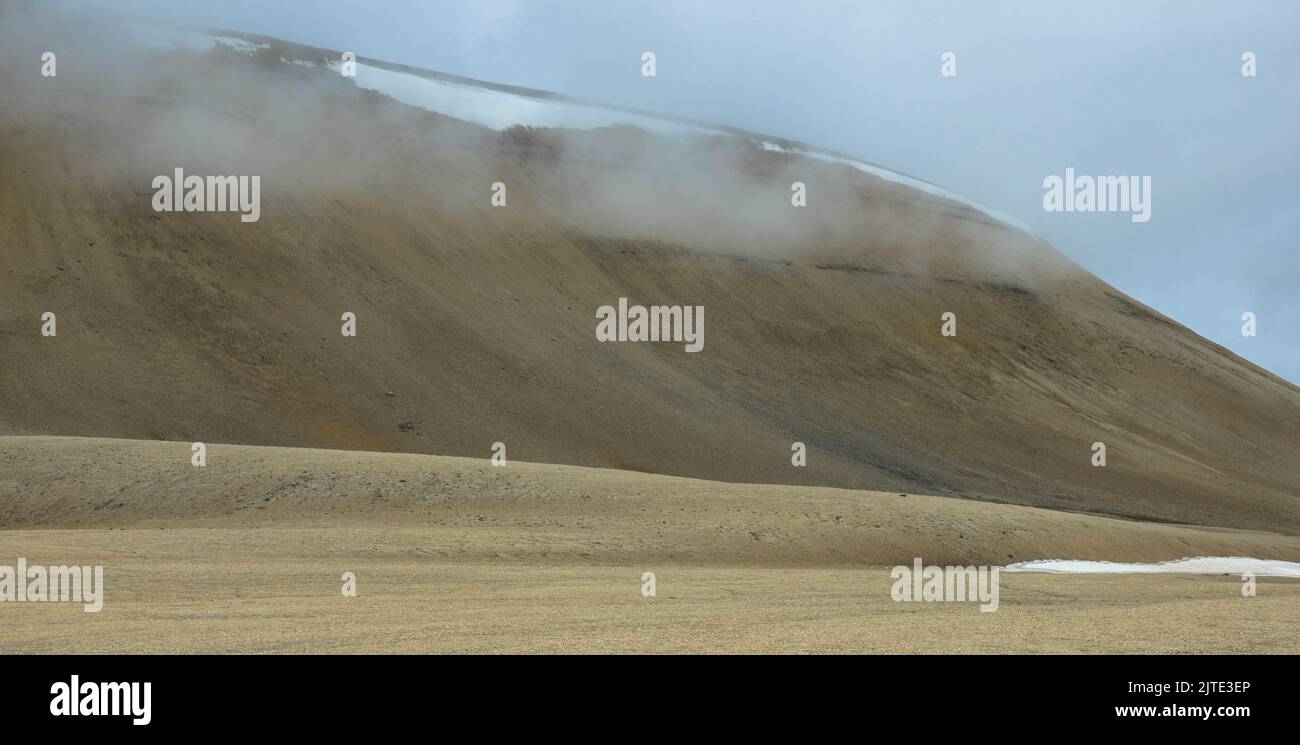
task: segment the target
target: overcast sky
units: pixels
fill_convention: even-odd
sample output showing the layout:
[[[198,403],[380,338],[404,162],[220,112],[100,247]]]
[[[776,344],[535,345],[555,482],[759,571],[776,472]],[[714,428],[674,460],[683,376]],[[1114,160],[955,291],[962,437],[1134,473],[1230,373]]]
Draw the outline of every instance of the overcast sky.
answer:
[[[890,2],[811,0],[801,3],[717,0],[467,0],[463,3],[404,0],[79,0],[159,19],[238,29],[446,72],[726,124],[834,148],[928,180],[1026,221],[1034,231],[1111,284],[1292,382],[1300,382],[1300,3],[1155,1]],[[1152,220],[1140,225],[1121,213],[1047,213],[1042,208],[1043,179],[1070,166],[1080,174],[1151,176]],[[1248,310],[1258,317],[1258,336],[1243,338],[1241,316]],[[657,54],[657,77],[640,76],[642,52]],[[957,77],[940,76],[941,54],[957,54]],[[1244,51],[1257,55],[1257,77],[1240,74]]]

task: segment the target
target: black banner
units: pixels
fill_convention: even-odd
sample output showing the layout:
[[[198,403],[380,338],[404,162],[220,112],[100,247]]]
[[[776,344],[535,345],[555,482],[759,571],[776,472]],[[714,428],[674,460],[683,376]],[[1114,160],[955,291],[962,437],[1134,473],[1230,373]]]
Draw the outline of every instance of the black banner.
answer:
[[[250,734],[268,731],[340,733],[390,731],[397,727],[426,728],[431,720],[544,728],[589,717],[626,718],[628,726],[643,732],[697,720],[728,728],[761,730],[775,721],[812,727],[886,721],[918,733],[959,731],[980,734],[1048,724],[1054,732],[1147,730],[1275,727],[1293,715],[1292,659],[1284,657],[965,657],[685,658],[330,657],[166,656],[122,657],[6,656],[1,694],[6,724],[45,732],[112,730],[131,736],[163,733]]]

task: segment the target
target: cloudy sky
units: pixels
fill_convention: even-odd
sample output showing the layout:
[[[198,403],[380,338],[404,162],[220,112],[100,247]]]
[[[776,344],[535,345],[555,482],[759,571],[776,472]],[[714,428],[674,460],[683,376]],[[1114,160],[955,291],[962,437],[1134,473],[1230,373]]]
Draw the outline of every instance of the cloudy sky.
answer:
[[[469,0],[458,2],[403,0],[223,0],[79,0],[158,19],[238,29],[472,77],[727,124],[834,148],[928,180],[1026,221],[1034,231],[1110,283],[1232,350],[1296,383],[1300,378],[1300,3],[1242,1],[941,2],[662,0]],[[1068,167],[1081,174],[1151,176],[1153,185],[1151,222],[1136,224],[1122,213],[1047,213],[1042,208],[1043,179]],[[1258,316],[1258,336],[1243,337],[1241,315],[1249,310]],[[640,76],[642,52],[656,52],[657,77]],[[940,76],[941,54],[957,54],[957,77]],[[1242,77],[1242,53],[1256,54],[1258,76]]]

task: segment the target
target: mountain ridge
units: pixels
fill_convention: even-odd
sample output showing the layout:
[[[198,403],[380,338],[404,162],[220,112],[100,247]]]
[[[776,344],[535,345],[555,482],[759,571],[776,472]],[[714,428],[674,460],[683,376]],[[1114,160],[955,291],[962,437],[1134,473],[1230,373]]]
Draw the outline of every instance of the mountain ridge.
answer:
[[[1112,288],[1031,236],[854,167],[766,149],[745,136],[665,136],[628,127],[492,129],[390,100],[317,68],[264,64],[239,52],[116,52],[113,67],[63,62],[57,81],[0,78],[16,103],[0,118],[0,291],[6,299],[0,318],[0,434],[70,435],[486,456],[499,440],[516,459],[618,468],[717,480],[917,492],[1145,520],[1298,533],[1295,453],[1300,451],[1300,390]],[[686,356],[678,346],[597,343],[595,309],[621,297],[637,302],[705,304],[709,321],[704,351]],[[152,212],[149,180],[182,165],[190,173],[260,173],[264,204],[260,222],[243,226],[230,214]],[[793,180],[809,185],[809,207],[789,206]],[[39,317],[57,311],[59,336],[41,338]],[[491,207],[492,183],[509,185],[509,207]],[[339,336],[344,311],[358,314],[357,338]],[[808,467],[790,465],[793,442],[807,443]],[[1097,440],[1109,446],[1105,469],[1089,464]],[[941,314],[957,313],[957,336],[941,336]]]

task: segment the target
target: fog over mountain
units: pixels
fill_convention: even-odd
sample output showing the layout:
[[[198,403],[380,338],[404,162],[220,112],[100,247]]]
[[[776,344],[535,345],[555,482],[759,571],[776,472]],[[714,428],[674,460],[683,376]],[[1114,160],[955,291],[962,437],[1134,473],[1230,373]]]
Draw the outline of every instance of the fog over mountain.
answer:
[[[934,2],[865,3],[836,0],[793,6],[765,5],[761,13],[738,1],[625,3],[501,0],[467,3],[382,0],[360,4],[246,0],[219,3],[161,0],[62,0],[76,7],[106,7],[157,18],[242,30],[497,82],[520,85],[741,127],[840,150],[912,174],[1029,222],[1036,233],[1113,285],[1235,352],[1294,382],[1300,381],[1300,185],[1293,175],[1300,170],[1300,75],[1288,57],[1300,32],[1300,6],[1287,2],[1195,2],[985,3]],[[1147,224],[1131,224],[1125,215],[1043,213],[1042,180],[1070,166],[1080,173],[1150,175],[1154,184],[1154,218]],[[645,80],[639,73],[642,52],[657,53],[658,77]],[[1248,50],[1258,56],[1258,77],[1242,78],[1240,56]],[[957,53],[957,77],[940,77],[940,55]],[[1258,336],[1243,338],[1241,315],[1249,310],[1258,317]]]

